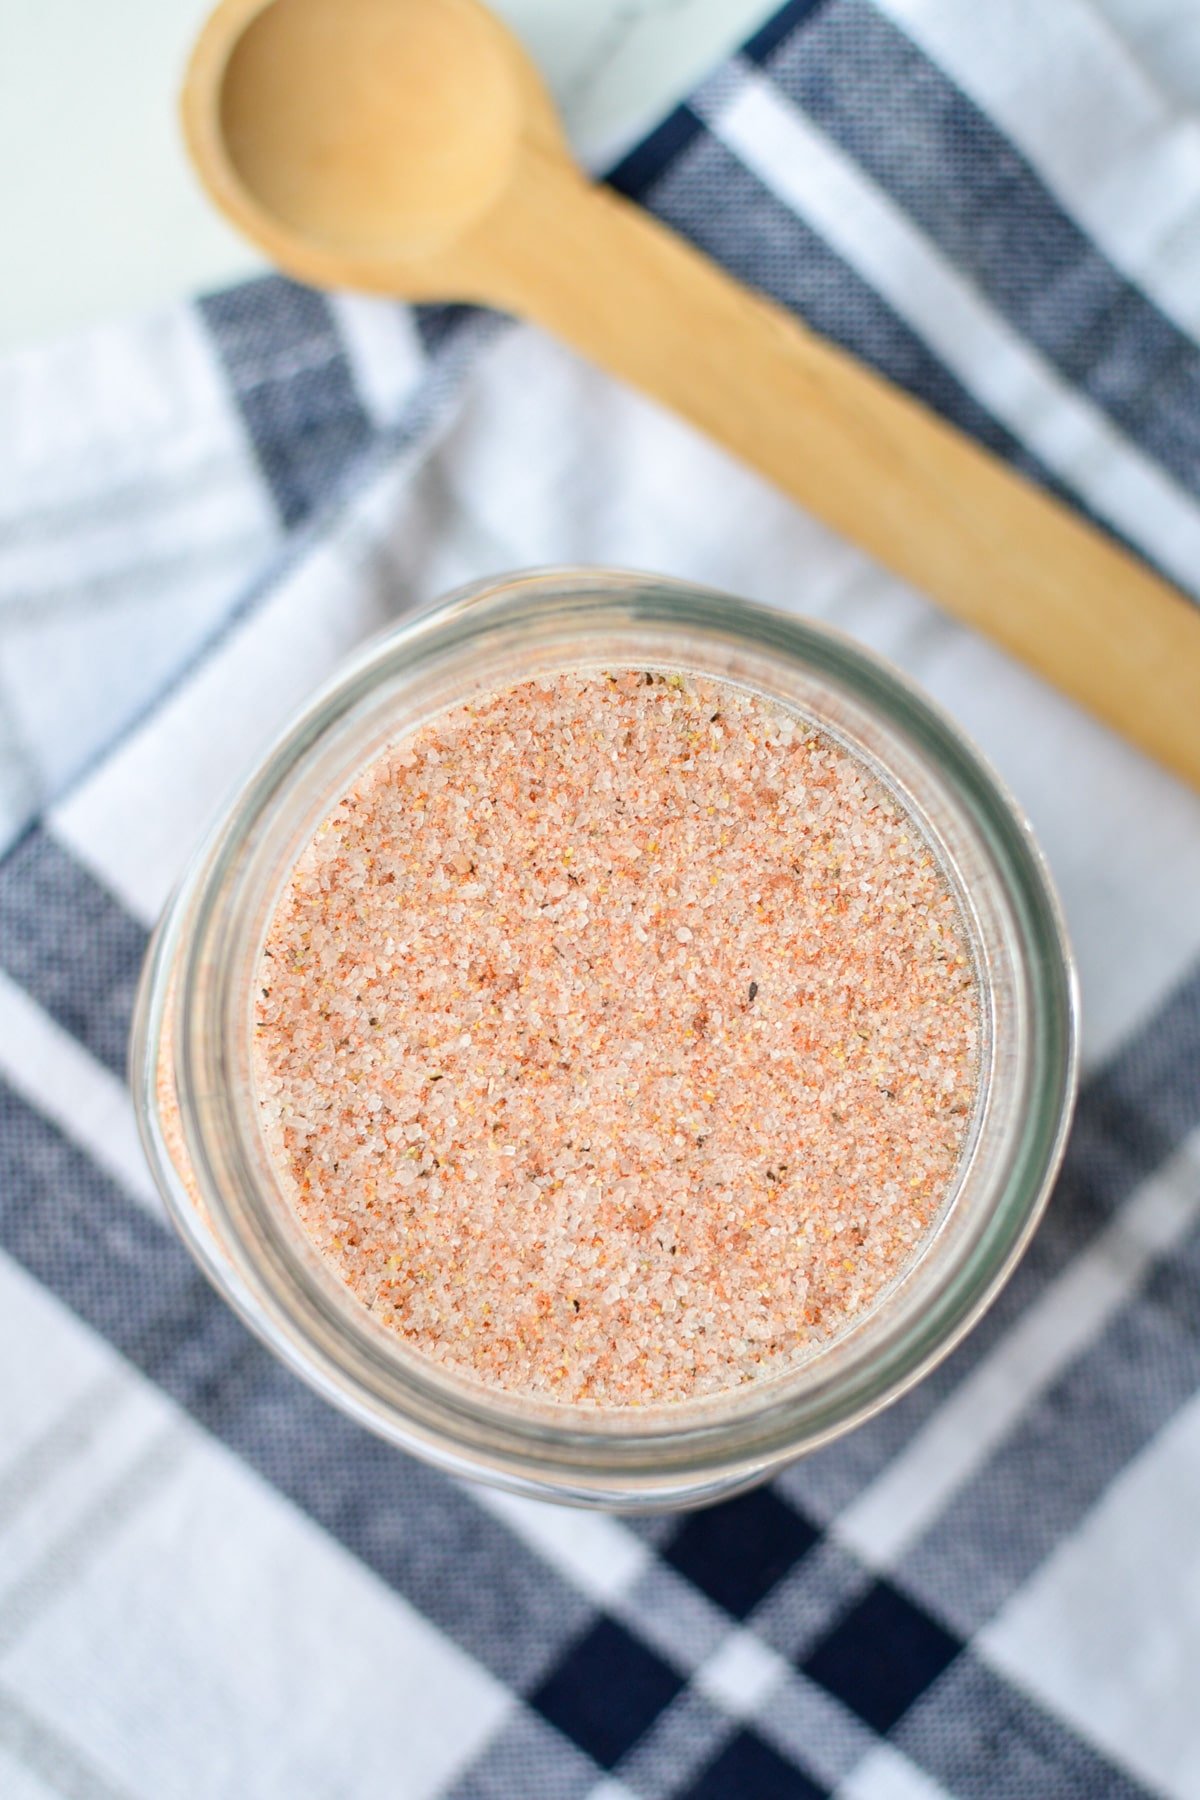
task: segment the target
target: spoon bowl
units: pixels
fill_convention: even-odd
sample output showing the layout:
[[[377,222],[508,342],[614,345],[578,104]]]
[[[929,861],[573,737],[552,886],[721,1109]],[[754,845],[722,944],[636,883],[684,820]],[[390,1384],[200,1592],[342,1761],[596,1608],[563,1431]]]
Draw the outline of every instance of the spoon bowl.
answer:
[[[183,121],[190,152],[216,202],[277,262],[305,280],[346,282],[420,299],[463,282],[461,248],[515,183],[523,159],[554,157],[567,168],[569,155],[553,106],[528,58],[501,23],[474,0],[226,0],[210,17],[195,48],[183,97]]]

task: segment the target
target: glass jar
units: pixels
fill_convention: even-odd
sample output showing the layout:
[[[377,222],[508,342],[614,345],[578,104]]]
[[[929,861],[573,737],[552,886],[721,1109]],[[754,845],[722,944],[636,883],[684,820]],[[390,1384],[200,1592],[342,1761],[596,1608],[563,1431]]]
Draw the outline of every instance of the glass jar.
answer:
[[[214,1284],[266,1344],[326,1398],[384,1437],[451,1472],[574,1504],[644,1509],[698,1505],[735,1492],[868,1417],[928,1372],[977,1320],[1013,1268],[1041,1213],[1063,1150],[1075,1084],[1076,988],[1060,911],[1029,829],[996,779],[955,727],[896,671],[831,630],[716,593],[652,577],[596,570],[560,570],[500,578],[465,589],[363,649],[308,703],[263,760],[199,850],[158,927],[141,984],[130,1064],[142,1138],[174,1223]],[[701,1399],[619,1410],[537,1401],[467,1380],[415,1354],[356,1300],[314,1249],[282,1194],[256,1119],[251,1062],[254,974],[268,924],[299,852],[353,780],[391,740],[476,693],[555,670],[645,665],[733,682],[776,700],[854,751],[900,799],[936,852],[955,892],[978,973],[983,1008],[978,1103],[954,1187],[920,1256],[852,1328],[787,1373]]]

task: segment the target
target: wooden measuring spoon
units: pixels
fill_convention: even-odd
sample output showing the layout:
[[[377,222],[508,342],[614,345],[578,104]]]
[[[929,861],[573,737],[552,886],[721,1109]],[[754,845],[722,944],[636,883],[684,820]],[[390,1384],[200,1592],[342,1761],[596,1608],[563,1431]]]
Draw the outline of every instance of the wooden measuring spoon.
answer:
[[[186,77],[182,110],[190,153],[214,201],[278,265],[303,281],[422,300],[477,301],[536,321],[600,365],[684,415],[890,569],[1008,649],[1162,762],[1200,787],[1200,612],[1140,562],[879,376],[731,277],[636,206],[588,180],[571,158],[553,104],[521,46],[477,0],[223,0],[201,31]]]

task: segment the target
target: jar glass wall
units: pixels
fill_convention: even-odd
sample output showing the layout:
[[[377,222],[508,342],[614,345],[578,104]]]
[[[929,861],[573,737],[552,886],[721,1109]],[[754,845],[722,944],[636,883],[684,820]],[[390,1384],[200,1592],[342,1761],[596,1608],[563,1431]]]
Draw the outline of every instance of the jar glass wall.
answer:
[[[1044,1205],[1063,1148],[1075,1082],[1075,989],[1062,920],[1039,853],[1011,801],[959,731],[894,670],[829,630],[713,592],[653,578],[595,569],[504,577],[464,591],[363,649],[313,699],[267,755],[199,850],[157,930],[141,986],[130,1067],[143,1140],[172,1217],[212,1281],[266,1343],[320,1392],[376,1432],[445,1468],[525,1492],[585,1504],[648,1508],[696,1504],[735,1491],[871,1415],[928,1371],[978,1318],[1013,1267]],[[851,1328],[786,1373],[701,1399],[625,1408],[563,1405],[482,1386],[412,1352],[362,1305],[314,1250],[283,1191],[256,1116],[252,1062],[254,976],[268,926],[298,856],[343,793],[389,743],[472,696],[553,671],[650,666],[733,683],[789,708],[855,753],[897,797],[934,849],[956,897],[976,967],[983,1009],[978,1098],[967,1147],[939,1223],[913,1264]]]

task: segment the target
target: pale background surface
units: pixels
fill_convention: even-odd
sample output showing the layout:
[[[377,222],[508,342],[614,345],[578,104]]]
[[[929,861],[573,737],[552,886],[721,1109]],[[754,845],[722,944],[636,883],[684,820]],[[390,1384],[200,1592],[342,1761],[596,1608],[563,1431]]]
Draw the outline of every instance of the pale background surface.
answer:
[[[258,267],[255,255],[213,214],[192,179],[176,129],[175,95],[190,41],[212,0],[5,0],[0,7],[0,212],[7,241],[5,282],[0,283],[0,349],[98,319],[221,285]],[[529,44],[558,97],[578,149],[595,161],[632,139],[774,9],[771,0],[496,0],[496,6]]]
[[[5,0],[0,9],[0,211],[5,237],[5,277],[0,286],[0,349],[221,285],[258,267],[255,256],[213,215],[191,180],[175,127],[174,96],[188,44],[210,0]],[[771,0],[494,0],[528,44],[551,82],[581,155],[597,164],[636,136],[774,8]],[[1183,103],[1200,105],[1200,7],[1192,0],[1095,0],[1132,42],[1153,74]]]

